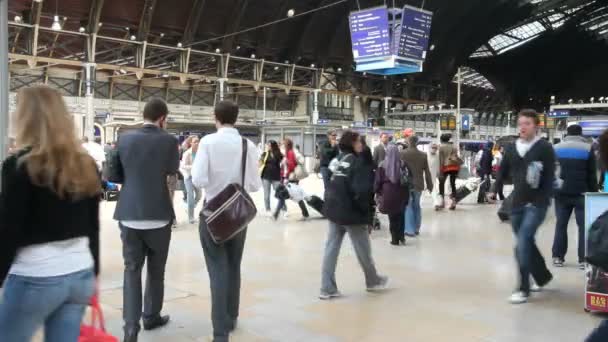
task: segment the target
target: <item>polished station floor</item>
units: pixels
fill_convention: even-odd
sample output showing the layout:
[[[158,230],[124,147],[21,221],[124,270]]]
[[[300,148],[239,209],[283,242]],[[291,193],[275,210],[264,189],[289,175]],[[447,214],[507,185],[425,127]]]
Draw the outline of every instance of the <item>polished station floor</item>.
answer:
[[[345,239],[338,267],[337,278],[343,298],[330,301],[319,301],[320,271],[328,223],[310,209],[313,218],[302,222],[297,204],[289,202],[289,217],[275,222],[261,214],[249,228],[243,264],[242,306],[239,327],[233,336],[233,341],[299,341],[303,342],[358,341],[444,341],[459,342],[582,341],[602,318],[583,312],[584,271],[577,270],[575,224],[570,222],[570,249],[564,269],[550,268],[556,277],[546,291],[534,296],[529,304],[517,306],[509,305],[507,300],[516,283],[511,226],[499,222],[494,205],[480,206],[473,203],[477,194],[473,194],[455,211],[434,212],[431,208],[431,198],[427,193],[423,200],[423,223],[421,237],[407,240],[407,246],[395,247],[389,245],[386,218],[382,218],[383,230],[372,233],[373,252],[379,271],[391,277],[390,289],[384,293],[370,294],[365,291],[363,277],[349,240]],[[140,342],[165,342],[208,341],[211,334],[209,281],[196,226],[186,224],[186,207],[177,191],[175,205],[181,224],[173,232],[166,276],[165,314],[170,314],[172,321],[167,327],[151,332],[142,332]],[[118,225],[112,219],[114,203],[104,203],[102,207],[102,254],[101,297],[109,331],[121,338],[123,265]],[[554,228],[554,215],[552,211],[537,236],[542,251],[549,262]],[[311,177],[302,183],[309,192],[322,195],[321,181]],[[259,208],[263,208],[262,191],[253,195]]]

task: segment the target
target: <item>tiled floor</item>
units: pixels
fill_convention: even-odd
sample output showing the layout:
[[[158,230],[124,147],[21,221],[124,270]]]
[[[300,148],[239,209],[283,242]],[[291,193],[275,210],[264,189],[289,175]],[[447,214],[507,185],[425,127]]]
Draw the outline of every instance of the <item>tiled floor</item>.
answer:
[[[344,298],[328,302],[317,300],[320,278],[320,272],[327,222],[318,217],[301,223],[296,205],[290,204],[290,219],[274,222],[264,217],[258,217],[250,227],[243,265],[242,311],[239,328],[233,337],[233,341],[419,341],[423,342],[440,341],[462,342],[581,341],[601,320],[583,311],[583,272],[575,267],[574,249],[569,253],[567,267],[554,271],[555,279],[548,291],[534,297],[531,303],[513,307],[506,300],[514,286],[516,277],[512,248],[513,243],[509,225],[499,223],[493,206],[462,205],[457,211],[436,213],[430,209],[430,197],[425,197],[422,235],[417,239],[408,239],[406,247],[393,247],[388,244],[386,227],[373,235],[373,253],[379,270],[391,277],[392,289],[382,294],[365,293],[363,277],[348,240],[343,247],[337,276]],[[169,341],[173,342],[206,341],[211,332],[208,280],[196,226],[183,225],[173,233],[166,277],[167,292],[164,312],[172,316],[172,324],[158,331],[142,333],[140,342]],[[102,300],[110,331],[121,337],[122,275],[121,245],[117,225],[111,219],[114,205],[105,203],[103,207],[102,275],[101,280]],[[552,213],[537,237],[543,252],[549,258],[554,221]],[[309,179],[303,183],[308,190],[321,189],[319,180]],[[185,221],[182,200],[175,198],[181,222]],[[575,246],[575,229],[571,229],[571,246]],[[254,196],[261,208],[261,192]]]

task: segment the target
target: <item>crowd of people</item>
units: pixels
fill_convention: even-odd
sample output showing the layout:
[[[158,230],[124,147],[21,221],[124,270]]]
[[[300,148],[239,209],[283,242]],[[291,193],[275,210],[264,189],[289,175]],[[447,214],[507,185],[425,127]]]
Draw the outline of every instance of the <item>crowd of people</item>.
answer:
[[[125,342],[137,342],[140,329],[153,330],[169,324],[170,316],[163,313],[165,270],[175,216],[173,196],[178,180],[182,180],[189,223],[198,223],[200,241],[210,281],[213,341],[224,342],[238,326],[242,259],[248,232],[237,212],[226,212],[235,201],[251,201],[246,194],[264,188],[264,211],[275,220],[287,209],[286,197],[279,197],[276,208],[271,208],[271,197],[283,188],[298,188],[307,174],[303,155],[290,139],[268,142],[262,154],[251,141],[242,138],[235,126],[239,112],[238,105],[227,101],[218,102],[214,110],[217,132],[204,137],[190,136],[180,145],[175,137],[166,131],[168,109],[164,100],[152,99],[143,107],[144,126],[123,133],[115,144],[105,151],[77,138],[71,116],[59,92],[43,85],[20,89],[15,117],[16,147],[2,165],[0,264],[0,283],[4,288],[0,311],[0,341],[29,341],[39,327],[44,327],[46,342],[77,342],[85,308],[96,295],[96,277],[99,273],[99,208],[103,177],[122,185],[114,216],[120,229],[124,262],[123,313]],[[406,237],[416,237],[422,229],[421,199],[423,191],[437,191],[437,210],[445,208],[445,185],[450,182],[449,209],[455,210],[458,203],[456,181],[463,162],[459,149],[446,134],[425,153],[418,149],[419,140],[413,133],[401,144],[393,143],[385,133],[372,153],[364,137],[349,129],[339,135],[332,129],[319,147],[319,165],[324,187],[324,216],[330,221],[321,270],[320,300],[341,297],[336,278],[337,262],[344,236],[348,233],[363,272],[368,292],[387,290],[390,279],[377,270],[372,253],[369,233],[378,212],[388,215],[391,245],[404,245]],[[483,182],[496,172],[496,182],[486,196],[490,202],[501,196],[504,183],[513,183],[511,219],[516,244],[519,284],[509,300],[515,304],[526,303],[532,292],[539,291],[554,278],[535,242],[535,234],[544,219],[553,198],[557,220],[552,256],[555,268],[564,266],[567,249],[567,223],[574,210],[579,230],[578,263],[584,264],[583,193],[598,191],[596,156],[608,166],[608,132],[600,137],[599,152],[582,135],[581,126],[571,125],[564,141],[554,147],[538,136],[539,114],[529,109],[518,114],[519,138],[496,155],[489,144],[481,151],[478,173]],[[215,197],[233,194],[220,209],[207,207]],[[605,341],[607,322],[591,335],[589,341]],[[223,241],[218,243],[217,219],[230,230]],[[310,215],[301,195],[296,200],[305,219]],[[196,218],[195,208],[204,194],[203,209]],[[242,156],[242,167],[235,167],[235,156]],[[142,269],[146,265],[146,282],[142,284]]]

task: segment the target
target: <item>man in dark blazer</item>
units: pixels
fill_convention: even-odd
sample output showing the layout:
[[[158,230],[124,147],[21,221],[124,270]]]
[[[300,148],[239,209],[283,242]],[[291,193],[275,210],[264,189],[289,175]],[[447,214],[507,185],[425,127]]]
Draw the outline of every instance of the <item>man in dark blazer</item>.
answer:
[[[434,180],[431,174],[428,161],[427,154],[419,150],[417,146],[419,139],[415,134],[408,138],[408,148],[401,152],[401,159],[408,166],[412,173],[413,182],[413,186],[410,190],[409,203],[405,210],[405,234],[410,237],[419,235],[422,219],[422,213],[420,203],[422,193],[425,189],[432,193]]]
[[[375,166],[378,167],[384,161],[386,154],[386,150],[389,143],[389,138],[388,134],[384,133],[383,132],[380,136],[380,144],[375,147],[373,153],[373,158]]]
[[[168,109],[166,103],[160,99],[151,99],[144,108],[144,124],[142,128],[126,132],[119,137],[116,154],[111,162],[113,181],[123,184],[114,217],[119,223],[123,245],[123,256],[125,265],[123,295],[123,318],[125,322],[125,342],[135,342],[139,333],[142,314],[142,267],[147,262],[147,277],[143,305],[143,325],[145,330],[150,330],[166,325],[169,321],[169,316],[160,316],[164,299],[164,276],[171,235],[171,228],[175,215],[167,184],[167,176],[177,173],[179,166],[179,157],[178,140],[165,131]]]

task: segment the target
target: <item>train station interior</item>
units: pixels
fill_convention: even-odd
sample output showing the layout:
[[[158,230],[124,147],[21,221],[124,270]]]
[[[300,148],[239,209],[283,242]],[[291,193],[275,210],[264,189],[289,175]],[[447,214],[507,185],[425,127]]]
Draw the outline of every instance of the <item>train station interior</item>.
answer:
[[[608,273],[586,259],[592,247],[587,239],[608,210],[602,140],[608,126],[608,0],[41,0],[0,0],[0,156],[3,161],[24,148],[17,124],[22,90],[43,85],[57,91],[64,100],[78,139],[99,165],[104,192],[99,205],[99,269],[94,292],[104,319],[105,340],[95,336],[77,341],[173,342],[228,341],[219,337],[212,311],[211,273],[201,245],[204,209],[210,201],[203,187],[198,202],[187,197],[194,196],[196,166],[202,154],[189,145],[195,139],[203,150],[218,129],[218,104],[233,103],[239,107],[234,128],[257,148],[256,171],[265,182],[265,167],[275,141],[285,155],[279,183],[294,184],[304,192],[300,200],[291,192],[283,200],[273,184],[250,193],[258,213],[248,225],[241,267],[240,310],[229,340],[240,342],[499,342],[608,341],[608,335],[591,339],[595,328],[608,325]],[[126,267],[124,221],[114,219],[128,176],[120,185],[110,179],[113,150],[120,151],[122,137],[136,134],[151,124],[143,115],[147,104],[160,98],[168,107],[163,127],[191,159],[186,169],[182,160],[173,190],[171,236],[164,276],[162,310],[171,320],[152,330],[144,327],[129,340],[126,325]],[[364,226],[377,272],[391,280],[380,289],[367,284],[354,238],[345,238],[335,273],[339,291],[327,294],[322,281],[337,206],[317,208],[311,199],[328,202],[336,173],[329,163],[339,159],[338,142],[351,133],[363,138],[372,153],[376,182],[394,145],[403,161],[405,150],[419,150],[432,179],[419,173],[422,190],[408,189],[409,202],[419,195],[421,223],[415,233],[407,233],[409,203],[400,211],[404,240],[395,242],[392,216],[380,210],[380,193],[371,191],[370,222]],[[501,217],[506,202],[519,190],[515,176],[502,187],[507,150],[521,155],[522,121],[534,112],[535,138],[553,149],[543,155],[561,170],[550,178],[567,177],[580,153],[558,151],[574,136],[586,147],[592,167],[572,178],[588,177],[589,189],[578,189],[576,214],[562,218],[560,196],[545,194],[551,202],[529,243],[536,244],[553,279],[522,290],[525,298],[513,298],[519,291],[522,253],[514,216]],[[452,191],[443,164],[433,171],[432,158],[445,145],[454,146],[458,167]],[[7,182],[3,163],[0,208],[0,236],[10,228]],[[1,313],[8,302],[6,283],[0,297],[0,327],[20,326]],[[302,176],[290,177],[286,149],[293,147]],[[70,342],[50,339],[42,323],[31,341]],[[569,254],[558,256],[558,230],[568,228],[560,240]],[[241,155],[228,155],[235,170],[241,162]],[[87,308],[82,326],[92,322],[93,310]],[[519,173],[531,188],[529,169]],[[4,340],[0,330],[0,342],[30,342],[26,339]],[[323,165],[327,149],[337,152]],[[104,149],[101,162],[91,150]],[[522,211],[537,205],[524,202]],[[483,157],[490,168],[483,172]]]

